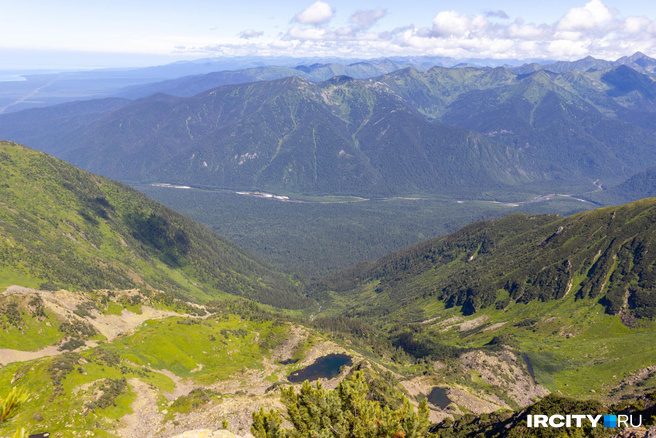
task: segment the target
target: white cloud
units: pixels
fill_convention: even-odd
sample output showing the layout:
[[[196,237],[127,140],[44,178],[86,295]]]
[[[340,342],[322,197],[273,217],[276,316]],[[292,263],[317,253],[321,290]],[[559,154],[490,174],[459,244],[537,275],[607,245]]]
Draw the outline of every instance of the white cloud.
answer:
[[[604,5],[600,0],[592,0],[583,7],[570,9],[564,17],[560,20],[556,26],[558,30],[569,31],[586,30],[598,28],[610,22],[614,18],[615,13]]]
[[[571,41],[578,41],[582,39],[584,34],[582,32],[570,31],[558,31],[553,34],[553,39],[559,41],[566,41],[564,40]]]
[[[359,37],[361,39],[372,39],[372,33],[362,34],[366,31],[387,14],[387,9],[378,8],[373,10],[362,10],[352,14],[348,21],[353,24],[352,25],[340,28],[335,30],[335,36],[342,39]]]
[[[355,13],[350,17],[349,21],[354,24],[359,28],[368,28],[372,26],[379,20],[385,16],[388,10],[382,8],[378,8],[373,10],[359,11]]]
[[[551,28],[544,25],[539,27],[535,25],[531,24],[524,25],[519,22],[515,22],[507,27],[507,34],[509,38],[524,40],[537,40],[547,38],[551,32]]]
[[[631,17],[627,17],[624,21],[622,31],[628,34],[636,34],[644,31],[650,24],[650,20],[645,17],[639,17],[633,16]]]
[[[589,41],[558,40],[554,40],[549,43],[547,49],[553,57],[562,59],[583,58],[588,54],[588,49]]]
[[[247,39],[256,38],[262,36],[264,32],[260,31],[257,31],[253,29],[247,29],[241,32],[240,31],[239,37],[243,39]]]
[[[485,14],[486,17],[495,18],[505,19],[509,19],[510,18],[506,12],[502,10],[498,10],[494,11],[486,11]]]
[[[462,15],[455,11],[442,11],[435,16],[432,21],[435,34],[439,36],[463,36],[469,33],[472,27],[473,21],[468,15]]]
[[[333,33],[324,28],[316,27],[307,28],[303,28],[299,26],[292,26],[287,33],[287,37],[291,39],[306,40],[317,40],[334,39]]]
[[[527,23],[520,17],[509,18],[504,11],[491,11],[478,15],[467,15],[454,10],[438,11],[431,21],[413,23],[390,29],[378,29],[387,13],[386,9],[355,10],[343,27],[330,25],[335,12],[328,3],[318,1],[294,17],[286,30],[282,31],[278,38],[268,40],[257,31],[250,29],[239,34],[241,39],[220,44],[194,45],[187,42],[186,46],[210,53],[235,53],[241,44],[246,53],[274,53],[295,56],[327,56],[380,57],[398,55],[430,55],[460,58],[507,58],[523,59],[534,58],[568,60],[579,59],[588,55],[604,59],[616,59],[639,50],[651,56],[656,56],[656,20],[641,16],[622,17],[618,11],[606,7],[601,0],[590,0],[583,6],[565,11],[561,19],[553,23]],[[243,38],[252,38],[247,43]]]
[[[322,1],[318,1],[296,15],[292,20],[302,24],[313,25],[318,25],[326,23],[331,20],[334,14],[330,5]]]

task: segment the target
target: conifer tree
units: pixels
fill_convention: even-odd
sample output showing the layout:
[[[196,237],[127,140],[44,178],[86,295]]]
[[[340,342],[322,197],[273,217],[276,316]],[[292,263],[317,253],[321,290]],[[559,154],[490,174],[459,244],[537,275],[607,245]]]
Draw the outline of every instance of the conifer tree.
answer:
[[[0,430],[9,423],[15,420],[21,405],[25,403],[29,400],[29,395],[25,390],[14,387],[4,398],[0,398]],[[27,436],[24,428],[19,428],[11,438],[22,438]]]
[[[381,408],[378,402],[367,399],[368,385],[362,372],[358,371],[349,379],[343,380],[334,391],[325,390],[319,382],[314,387],[306,381],[302,386],[298,394],[293,387],[281,390],[281,399],[287,410],[287,415],[294,429],[282,429],[282,416],[278,410],[253,412],[254,423],[251,430],[255,438],[391,438],[416,438],[426,436],[429,424],[427,403],[424,399],[416,412],[408,401],[404,399],[403,406],[397,410],[393,410],[386,406]]]

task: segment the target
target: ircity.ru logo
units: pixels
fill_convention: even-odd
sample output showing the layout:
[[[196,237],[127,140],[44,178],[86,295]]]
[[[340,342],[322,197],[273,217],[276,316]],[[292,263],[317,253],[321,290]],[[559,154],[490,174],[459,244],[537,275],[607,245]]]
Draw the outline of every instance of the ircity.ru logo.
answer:
[[[638,427],[642,425],[642,415],[638,416],[639,420],[634,421],[634,417],[630,415],[561,415],[557,414],[552,416],[542,415],[527,415],[527,427],[531,428],[540,427],[552,427],[556,428],[565,427],[583,427],[584,422],[589,422],[592,427],[596,427],[603,417],[603,427],[611,428],[620,427]]]

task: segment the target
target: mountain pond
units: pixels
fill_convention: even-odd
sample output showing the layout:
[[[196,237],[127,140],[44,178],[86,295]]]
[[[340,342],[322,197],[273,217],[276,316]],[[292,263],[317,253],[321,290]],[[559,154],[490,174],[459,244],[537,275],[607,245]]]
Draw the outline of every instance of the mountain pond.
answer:
[[[314,363],[302,369],[293,372],[288,376],[288,380],[293,383],[300,383],[306,380],[311,381],[321,378],[331,379],[337,376],[341,367],[345,365],[352,365],[352,359],[350,356],[343,354],[329,354],[329,355],[318,358]]]
[[[452,401],[448,398],[447,393],[447,389],[439,387],[434,387],[428,396],[427,395],[428,402],[442,409],[446,409]]]

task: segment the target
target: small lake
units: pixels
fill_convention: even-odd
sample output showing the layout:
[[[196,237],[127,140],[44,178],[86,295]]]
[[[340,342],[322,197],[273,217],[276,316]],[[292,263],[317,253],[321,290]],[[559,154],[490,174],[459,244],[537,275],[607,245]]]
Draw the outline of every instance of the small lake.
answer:
[[[293,364],[299,361],[299,359],[286,359],[278,362],[278,364],[285,365]]]
[[[345,365],[352,365],[352,359],[350,356],[343,354],[331,354],[319,358],[312,364],[305,368],[293,372],[288,376],[288,380],[293,383],[300,383],[306,380],[311,381],[321,378],[331,379],[337,376],[341,367]]]
[[[452,401],[448,398],[446,388],[434,387],[428,396],[427,395],[428,402],[442,409],[446,409]]]

